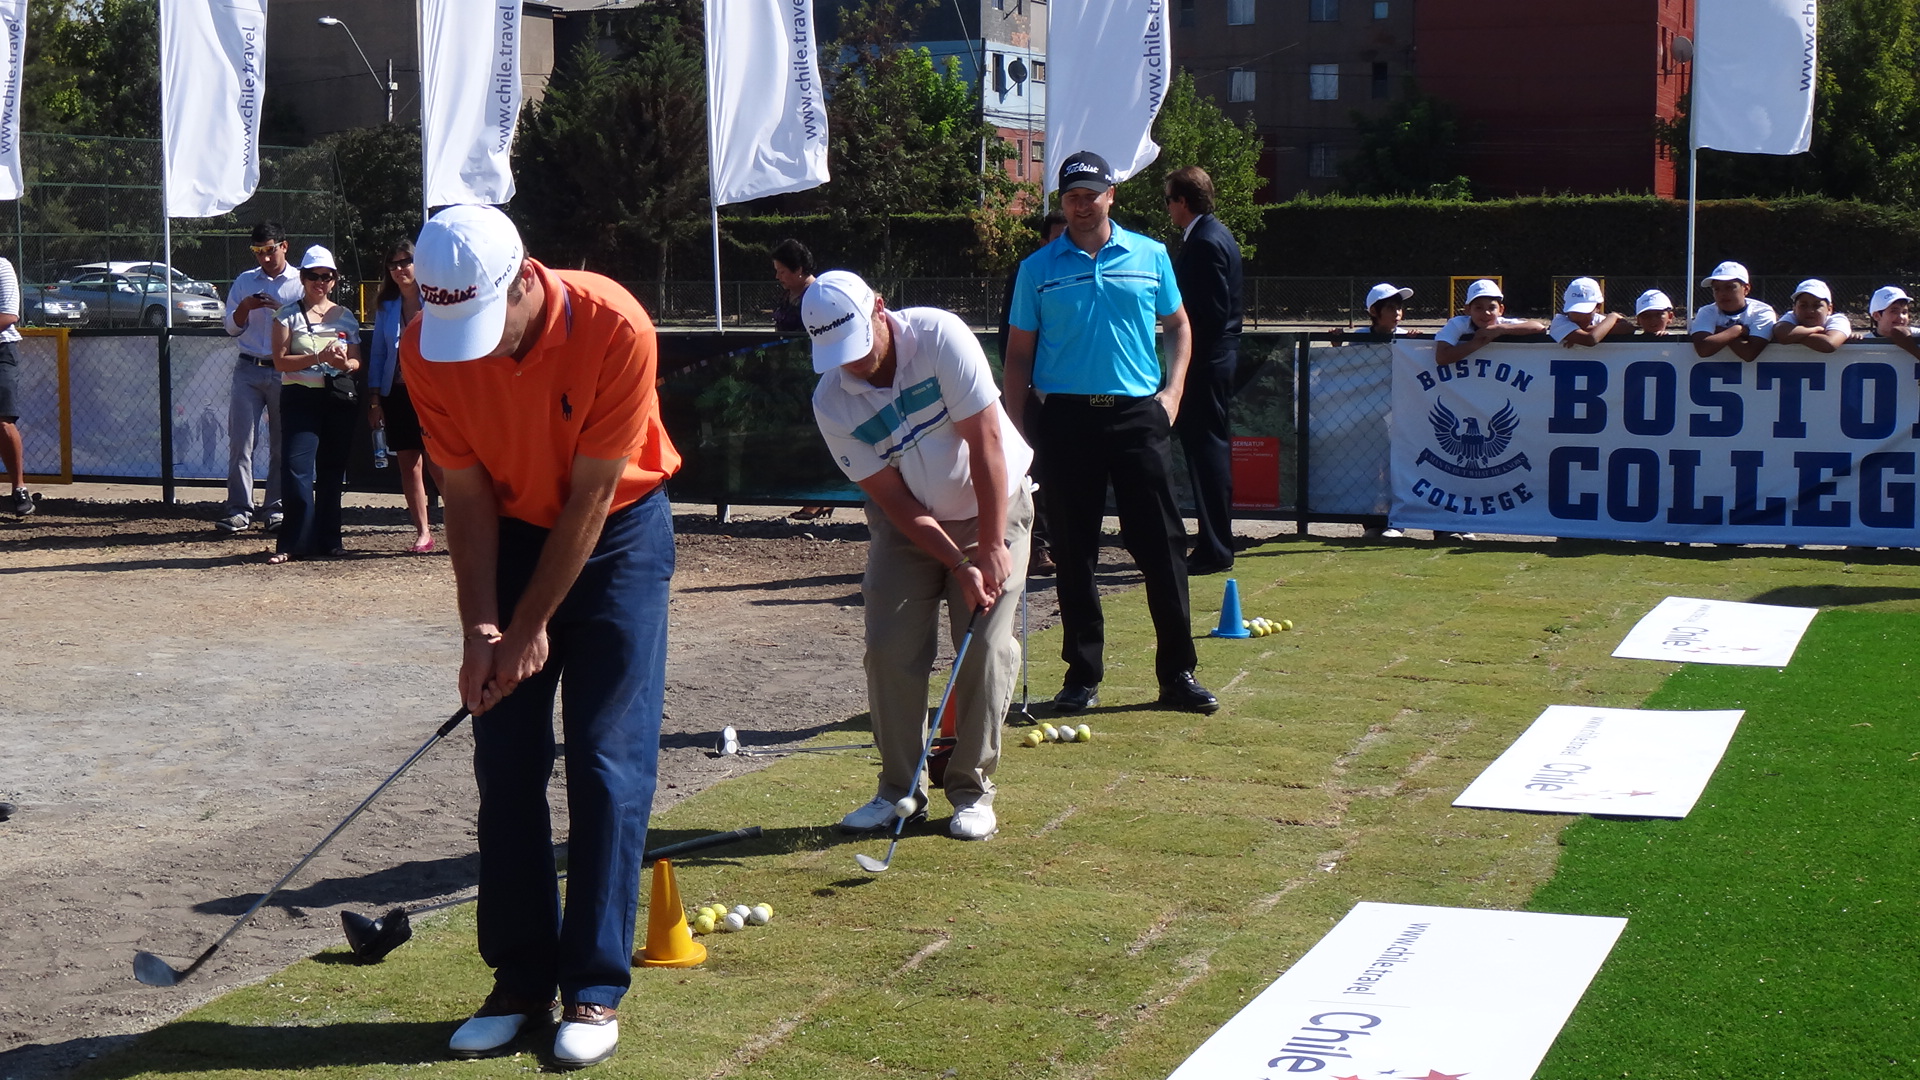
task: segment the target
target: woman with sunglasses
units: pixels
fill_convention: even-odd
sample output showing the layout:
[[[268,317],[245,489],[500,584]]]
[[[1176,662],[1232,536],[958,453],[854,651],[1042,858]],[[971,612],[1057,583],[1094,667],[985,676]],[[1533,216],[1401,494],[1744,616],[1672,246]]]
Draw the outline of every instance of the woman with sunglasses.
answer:
[[[420,555],[434,550],[434,541],[430,531],[424,473],[432,472],[437,489],[441,480],[438,468],[426,458],[420,425],[397,362],[400,333],[422,309],[419,288],[413,274],[413,243],[403,238],[386,255],[384,280],[376,299],[376,310],[369,346],[369,415],[372,428],[385,431],[388,449],[396,454],[408,516],[416,534],[409,550]]]
[[[282,488],[286,516],[277,536],[277,550],[268,562],[275,564],[321,554],[346,555],[341,536],[341,498],[348,453],[356,419],[356,404],[336,391],[333,378],[360,368],[358,317],[330,299],[338,274],[333,255],[317,244],[306,251],[301,262],[302,297],[276,312],[272,340],[274,368],[282,374],[281,409],[284,438]]]

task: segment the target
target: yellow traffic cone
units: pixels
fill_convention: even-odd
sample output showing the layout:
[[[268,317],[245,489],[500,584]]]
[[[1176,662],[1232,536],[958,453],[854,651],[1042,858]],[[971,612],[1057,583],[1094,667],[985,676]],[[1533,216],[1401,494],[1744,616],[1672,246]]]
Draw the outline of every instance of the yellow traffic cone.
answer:
[[[702,963],[707,955],[707,948],[694,940],[687,922],[670,861],[661,859],[655,861],[648,919],[648,931],[646,945],[634,958],[635,966],[670,967],[690,967]]]

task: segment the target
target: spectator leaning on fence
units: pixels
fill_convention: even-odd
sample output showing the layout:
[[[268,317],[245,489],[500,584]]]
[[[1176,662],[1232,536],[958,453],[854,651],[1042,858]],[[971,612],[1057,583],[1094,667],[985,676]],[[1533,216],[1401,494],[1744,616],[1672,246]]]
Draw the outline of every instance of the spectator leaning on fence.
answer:
[[[1833,311],[1830,287],[1821,279],[1808,279],[1797,285],[1792,298],[1792,310],[1780,317],[1772,329],[1771,338],[1776,343],[1804,345],[1818,352],[1832,353],[1852,338],[1851,323],[1847,316]]]
[[[1636,338],[1658,339],[1666,337],[1674,317],[1674,305],[1669,296],[1659,289],[1647,289],[1636,299],[1634,319]]]
[[[1367,327],[1355,329],[1335,328],[1332,332],[1339,344],[1375,341],[1387,341],[1410,332],[1402,325],[1406,310],[1406,302],[1415,292],[1410,288],[1397,287],[1389,283],[1378,283],[1370,289],[1365,300],[1365,308],[1369,319]]]
[[[1617,312],[1600,313],[1598,309],[1604,301],[1603,293],[1597,281],[1590,277],[1579,277],[1570,282],[1563,293],[1562,311],[1555,315],[1548,329],[1548,335],[1568,349],[1576,346],[1591,347],[1599,344],[1623,321]]]
[[[1911,298],[1900,286],[1888,285],[1875,291],[1869,305],[1872,327],[1867,335],[1867,340],[1894,344],[1920,359],[1920,346],[1911,329]]]
[[[1724,261],[1700,282],[1700,287],[1711,290],[1715,303],[1698,309],[1691,323],[1690,334],[1697,355],[1704,358],[1729,348],[1743,361],[1753,361],[1768,344],[1777,318],[1774,309],[1763,302],[1750,298],[1751,287],[1747,267],[1735,261]]]
[[[1478,279],[1468,285],[1463,313],[1450,319],[1435,335],[1435,362],[1440,365],[1458,363],[1482,347],[1504,336],[1538,334],[1547,331],[1547,325],[1539,321],[1505,317],[1504,293],[1493,279]]]
[[[4,465],[12,484],[9,508],[15,515],[23,517],[34,512],[34,500],[25,483],[25,459],[24,446],[17,423],[20,413],[18,399],[18,359],[16,345],[22,338],[18,327],[22,306],[17,274],[11,262],[0,257],[0,464]]]
[[[282,469],[281,380],[272,360],[274,315],[280,308],[301,298],[300,274],[288,263],[285,231],[278,222],[264,221],[253,228],[251,250],[257,265],[238,275],[229,291],[224,319],[228,334],[238,339],[238,355],[231,382],[228,424],[229,450],[227,504],[215,527],[230,534],[246,530],[252,522],[257,426],[263,410],[268,418],[269,463],[264,508],[266,529],[277,530],[283,519],[281,480]]]

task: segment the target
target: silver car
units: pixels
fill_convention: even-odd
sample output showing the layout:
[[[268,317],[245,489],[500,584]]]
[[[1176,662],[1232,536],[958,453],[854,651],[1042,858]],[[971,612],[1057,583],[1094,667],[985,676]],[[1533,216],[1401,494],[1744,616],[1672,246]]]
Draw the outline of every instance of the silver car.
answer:
[[[87,321],[89,312],[86,304],[79,301],[44,297],[30,294],[23,298],[22,323],[31,326],[60,327],[72,327],[84,325]]]
[[[166,306],[170,294],[173,310],[173,321],[176,326],[221,325],[225,308],[221,300],[194,293],[175,291],[170,293],[158,278],[105,271],[77,272],[72,278],[41,288],[41,294],[45,299],[85,303],[88,313],[88,325],[161,327],[166,321]]]
[[[167,264],[151,261],[113,261],[79,264],[72,269],[71,274],[81,274],[93,272],[105,272],[162,279],[169,277]],[[221,294],[213,283],[191,277],[177,268],[171,268],[171,277],[175,291],[194,293],[218,299]]]

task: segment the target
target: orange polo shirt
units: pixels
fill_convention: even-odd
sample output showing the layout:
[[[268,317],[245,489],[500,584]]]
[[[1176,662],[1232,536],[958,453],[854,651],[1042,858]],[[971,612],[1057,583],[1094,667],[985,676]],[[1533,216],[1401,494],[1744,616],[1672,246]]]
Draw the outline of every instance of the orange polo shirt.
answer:
[[[466,362],[426,362],[419,353],[419,317],[402,334],[399,353],[405,379],[432,460],[448,470],[483,465],[491,478],[501,514],[547,528],[554,527],[567,497],[574,457],[629,460],[611,505],[616,511],[636,502],[677,471],[682,461],[662,424],[656,387],[657,345],[653,324],[636,299],[614,281],[594,273],[548,269],[534,261],[547,297],[544,324],[525,358],[492,357]]]

